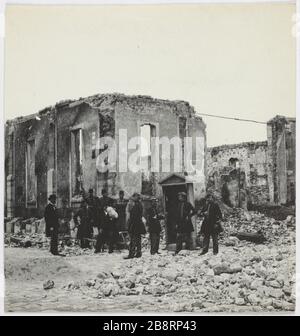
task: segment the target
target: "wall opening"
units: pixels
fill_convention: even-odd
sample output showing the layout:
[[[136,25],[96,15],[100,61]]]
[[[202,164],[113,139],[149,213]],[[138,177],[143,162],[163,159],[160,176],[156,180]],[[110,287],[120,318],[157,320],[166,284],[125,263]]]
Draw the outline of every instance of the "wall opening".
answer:
[[[80,193],[83,189],[83,172],[82,168],[83,162],[83,148],[82,133],[82,129],[79,129],[71,131],[71,163],[70,167],[71,171],[71,196],[72,198],[78,195],[80,195]]]
[[[140,157],[142,168],[143,166],[142,173],[142,189],[141,193],[147,195],[153,195],[155,191],[154,188],[154,179],[155,175],[151,170],[153,166],[154,162],[154,147],[152,149],[151,138],[156,136],[156,129],[155,125],[146,123],[140,126],[140,135],[142,139],[141,144],[140,153]]]
[[[239,159],[237,158],[230,158],[229,161],[229,166],[235,169],[238,169],[240,166]]]
[[[26,152],[26,157],[25,155],[26,161],[26,206],[29,207],[36,207],[37,205],[37,187],[35,169],[35,139],[27,141]]]

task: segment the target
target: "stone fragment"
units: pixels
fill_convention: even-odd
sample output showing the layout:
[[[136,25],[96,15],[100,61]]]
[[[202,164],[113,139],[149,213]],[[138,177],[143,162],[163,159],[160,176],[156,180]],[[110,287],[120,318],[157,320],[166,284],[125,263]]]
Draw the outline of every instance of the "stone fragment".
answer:
[[[48,290],[53,288],[55,284],[54,285],[54,281],[50,280],[48,280],[44,282],[43,285],[44,290]]]

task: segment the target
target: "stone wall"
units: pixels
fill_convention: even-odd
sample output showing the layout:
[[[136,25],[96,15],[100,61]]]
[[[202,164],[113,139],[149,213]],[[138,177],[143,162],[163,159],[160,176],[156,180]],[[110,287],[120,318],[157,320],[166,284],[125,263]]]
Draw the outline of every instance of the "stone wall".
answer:
[[[224,199],[230,197],[232,206],[241,206],[240,201],[241,190],[246,196],[248,205],[266,204],[267,203],[279,205],[295,205],[296,177],[296,120],[293,118],[288,118],[281,116],[276,116],[267,123],[267,141],[259,142],[249,142],[232,145],[226,145],[210,148],[208,149],[206,159],[208,170],[207,174],[208,178],[208,187],[216,189]],[[245,181],[240,183],[241,174],[245,174]]]
[[[295,204],[296,176],[296,120],[293,118],[288,118],[281,116],[277,116],[270,120],[267,125],[268,145],[268,151],[269,163],[272,173],[269,180],[271,201],[277,204]]]
[[[96,167],[98,154],[104,153],[105,149],[102,145],[98,148],[97,143],[100,137],[108,136],[116,140],[117,146],[117,158],[119,154],[118,144],[124,140],[119,138],[119,130],[127,130],[127,140],[140,135],[140,127],[144,124],[149,124],[155,127],[155,135],[160,138],[165,137],[171,138],[187,135],[193,138],[200,137],[203,141],[203,162],[206,145],[205,125],[200,117],[196,116],[193,107],[183,101],[172,101],[157,99],[146,96],[128,96],[120,94],[109,94],[107,95],[96,95],[76,100],[65,100],[44,109],[38,113],[27,117],[23,117],[7,122],[6,127],[6,155],[5,159],[6,175],[6,198],[7,212],[10,216],[35,217],[42,216],[49,194],[56,192],[58,207],[62,206],[62,201],[66,200],[70,206],[77,206],[81,199],[82,193],[92,187],[99,196],[102,188],[107,188],[110,195],[116,197],[119,190],[124,189],[127,198],[134,192],[142,192],[142,172],[119,171],[119,161],[117,161],[116,172],[111,169],[105,172],[99,172]],[[36,201],[29,204],[26,200],[26,180],[28,176],[26,165],[26,147],[29,141],[34,141],[35,155],[35,175],[31,172],[30,178],[35,179],[36,183]],[[171,171],[161,172],[165,158],[160,154],[157,159],[153,154],[154,159],[159,161],[160,172],[151,175],[152,194],[159,197],[163,195],[158,181],[174,172],[174,152],[170,151]],[[205,175],[203,170],[200,174],[192,176],[180,172],[194,181],[194,196],[196,200],[204,196],[205,192]],[[128,150],[126,157],[119,159],[124,163],[130,154],[137,151],[135,147]],[[191,159],[196,163],[197,157],[194,152]],[[180,118],[185,120],[184,124],[180,122]],[[184,145],[181,151],[185,152]],[[81,130],[78,138],[78,130]]]
[[[267,141],[262,142],[248,142],[239,144],[218,146],[219,147],[208,148],[206,160],[208,169],[208,179],[221,191],[229,193],[228,197],[231,197],[231,206],[238,206],[242,194],[242,201],[251,204],[259,204],[269,202],[268,173],[269,171],[267,156]]]

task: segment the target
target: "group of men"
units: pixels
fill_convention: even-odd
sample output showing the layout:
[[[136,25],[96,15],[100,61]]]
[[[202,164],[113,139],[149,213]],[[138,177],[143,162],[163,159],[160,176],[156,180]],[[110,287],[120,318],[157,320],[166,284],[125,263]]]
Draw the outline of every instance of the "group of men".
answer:
[[[159,254],[159,247],[161,228],[161,220],[166,217],[158,212],[158,201],[155,197],[151,201],[151,206],[147,209],[145,217],[140,194],[134,193],[129,200],[124,198],[124,193],[121,189],[119,193],[119,198],[115,200],[109,197],[106,189],[102,189],[102,195],[100,198],[94,195],[93,189],[89,189],[88,195],[84,195],[79,209],[75,212],[73,217],[75,225],[78,229],[77,234],[81,247],[86,248],[90,247],[90,240],[93,236],[93,228],[98,228],[98,233],[95,248],[95,253],[100,253],[106,244],[108,247],[108,252],[112,253],[118,241],[120,231],[127,231],[130,237],[129,252],[125,259],[138,258],[142,256],[142,246],[141,241],[142,237],[148,230],[150,239],[150,254]],[[186,193],[180,192],[178,195],[178,207],[176,210],[176,249],[175,254],[179,253],[185,243],[186,250],[191,248],[191,234],[194,230],[194,226],[192,222],[192,217],[196,215],[203,217],[201,232],[204,236],[202,254],[208,253],[210,239],[212,236],[213,244],[213,253],[218,254],[218,236],[222,229],[220,222],[222,218],[222,214],[218,205],[213,199],[212,195],[207,195],[200,210],[197,212],[190,202],[188,202]],[[45,210],[46,233],[51,239],[50,248],[50,252],[55,255],[60,255],[58,252],[58,235],[59,231],[60,215],[56,208],[56,195],[52,194],[49,198],[49,202]]]

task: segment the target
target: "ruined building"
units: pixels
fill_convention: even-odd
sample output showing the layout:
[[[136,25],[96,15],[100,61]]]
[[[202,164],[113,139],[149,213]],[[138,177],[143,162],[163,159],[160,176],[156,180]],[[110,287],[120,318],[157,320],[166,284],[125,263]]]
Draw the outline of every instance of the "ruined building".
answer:
[[[112,197],[117,197],[119,190],[124,190],[127,198],[134,192],[138,192],[145,196],[157,196],[167,215],[167,234],[169,242],[175,242],[175,226],[174,210],[177,206],[177,192],[186,191],[189,201],[195,204],[204,196],[207,190],[213,190],[217,196],[230,206],[247,208],[256,204],[281,204],[290,205],[295,203],[295,119],[278,116],[267,122],[267,141],[245,143],[206,148],[206,132],[204,123],[187,102],[156,99],[146,96],[128,96],[120,94],[106,94],[71,100],[63,101],[42,110],[35,114],[7,121],[5,129],[5,217],[42,217],[49,195],[54,193],[58,196],[57,204],[60,208],[63,202],[68,204],[72,208],[78,207],[83,193],[92,187],[100,197],[102,188],[106,188]],[[202,139],[201,156],[196,155],[194,146],[189,160],[199,168],[199,161],[202,169],[193,173],[187,171],[184,156],[187,151],[185,141],[180,144],[181,169],[176,171],[175,160],[175,150],[165,153],[152,146],[151,137],[172,139],[176,137],[182,140],[187,137]],[[136,147],[128,146],[127,153],[120,149],[119,145],[126,141],[121,135],[121,130],[126,130],[127,141],[137,136],[147,139],[144,151],[139,153],[137,160],[145,163],[144,168],[138,171],[124,170],[124,165],[132,154],[136,152]],[[116,141],[116,167],[103,172],[97,169],[97,158],[105,152],[105,147],[97,142],[104,137],[110,137]],[[170,170],[163,170],[162,166],[170,159]],[[110,157],[105,157],[104,163],[110,163]],[[158,164],[159,168],[158,172],[151,169]]]
[[[194,109],[187,102],[155,99],[147,96],[128,96],[120,94],[106,94],[59,102],[54,106],[48,107],[33,115],[17,118],[6,123],[5,148],[6,200],[6,216],[41,217],[49,195],[56,192],[59,208],[65,199],[71,207],[78,206],[83,191],[93,188],[99,197],[103,188],[107,188],[110,195],[115,198],[119,191],[124,190],[127,197],[136,192],[159,197],[163,205],[168,208],[172,202],[177,202],[173,198],[177,191],[184,190],[188,193],[189,199],[194,202],[205,194],[205,180],[204,171],[196,176],[191,176],[183,170],[178,173],[172,169],[173,152],[171,150],[171,171],[163,172],[151,172],[151,166],[156,159],[161,165],[166,158],[162,155],[157,156],[150,143],[147,153],[139,159],[147,161],[147,169],[136,172],[119,170],[118,154],[123,164],[127,159],[122,152],[117,154],[116,171],[99,172],[96,168],[97,156],[104,150],[96,145],[100,137],[111,137],[119,144],[119,130],[126,129],[128,140],[143,133],[145,137],[165,137],[172,138],[177,136],[182,139],[187,136],[192,138],[199,137],[203,139],[203,162],[205,157],[206,143],[205,125],[200,117],[195,115]],[[128,156],[137,150],[128,148]],[[185,150],[184,141],[181,149],[183,154]],[[193,152],[192,161],[198,160]]]
[[[295,152],[296,140],[296,119],[277,116],[267,123],[267,141],[242,143],[233,145],[225,145],[216,147],[208,148],[207,154],[208,180],[208,189],[214,190],[222,200],[230,206],[248,208],[252,205],[264,204],[287,205],[294,205],[295,201],[296,151]]]

